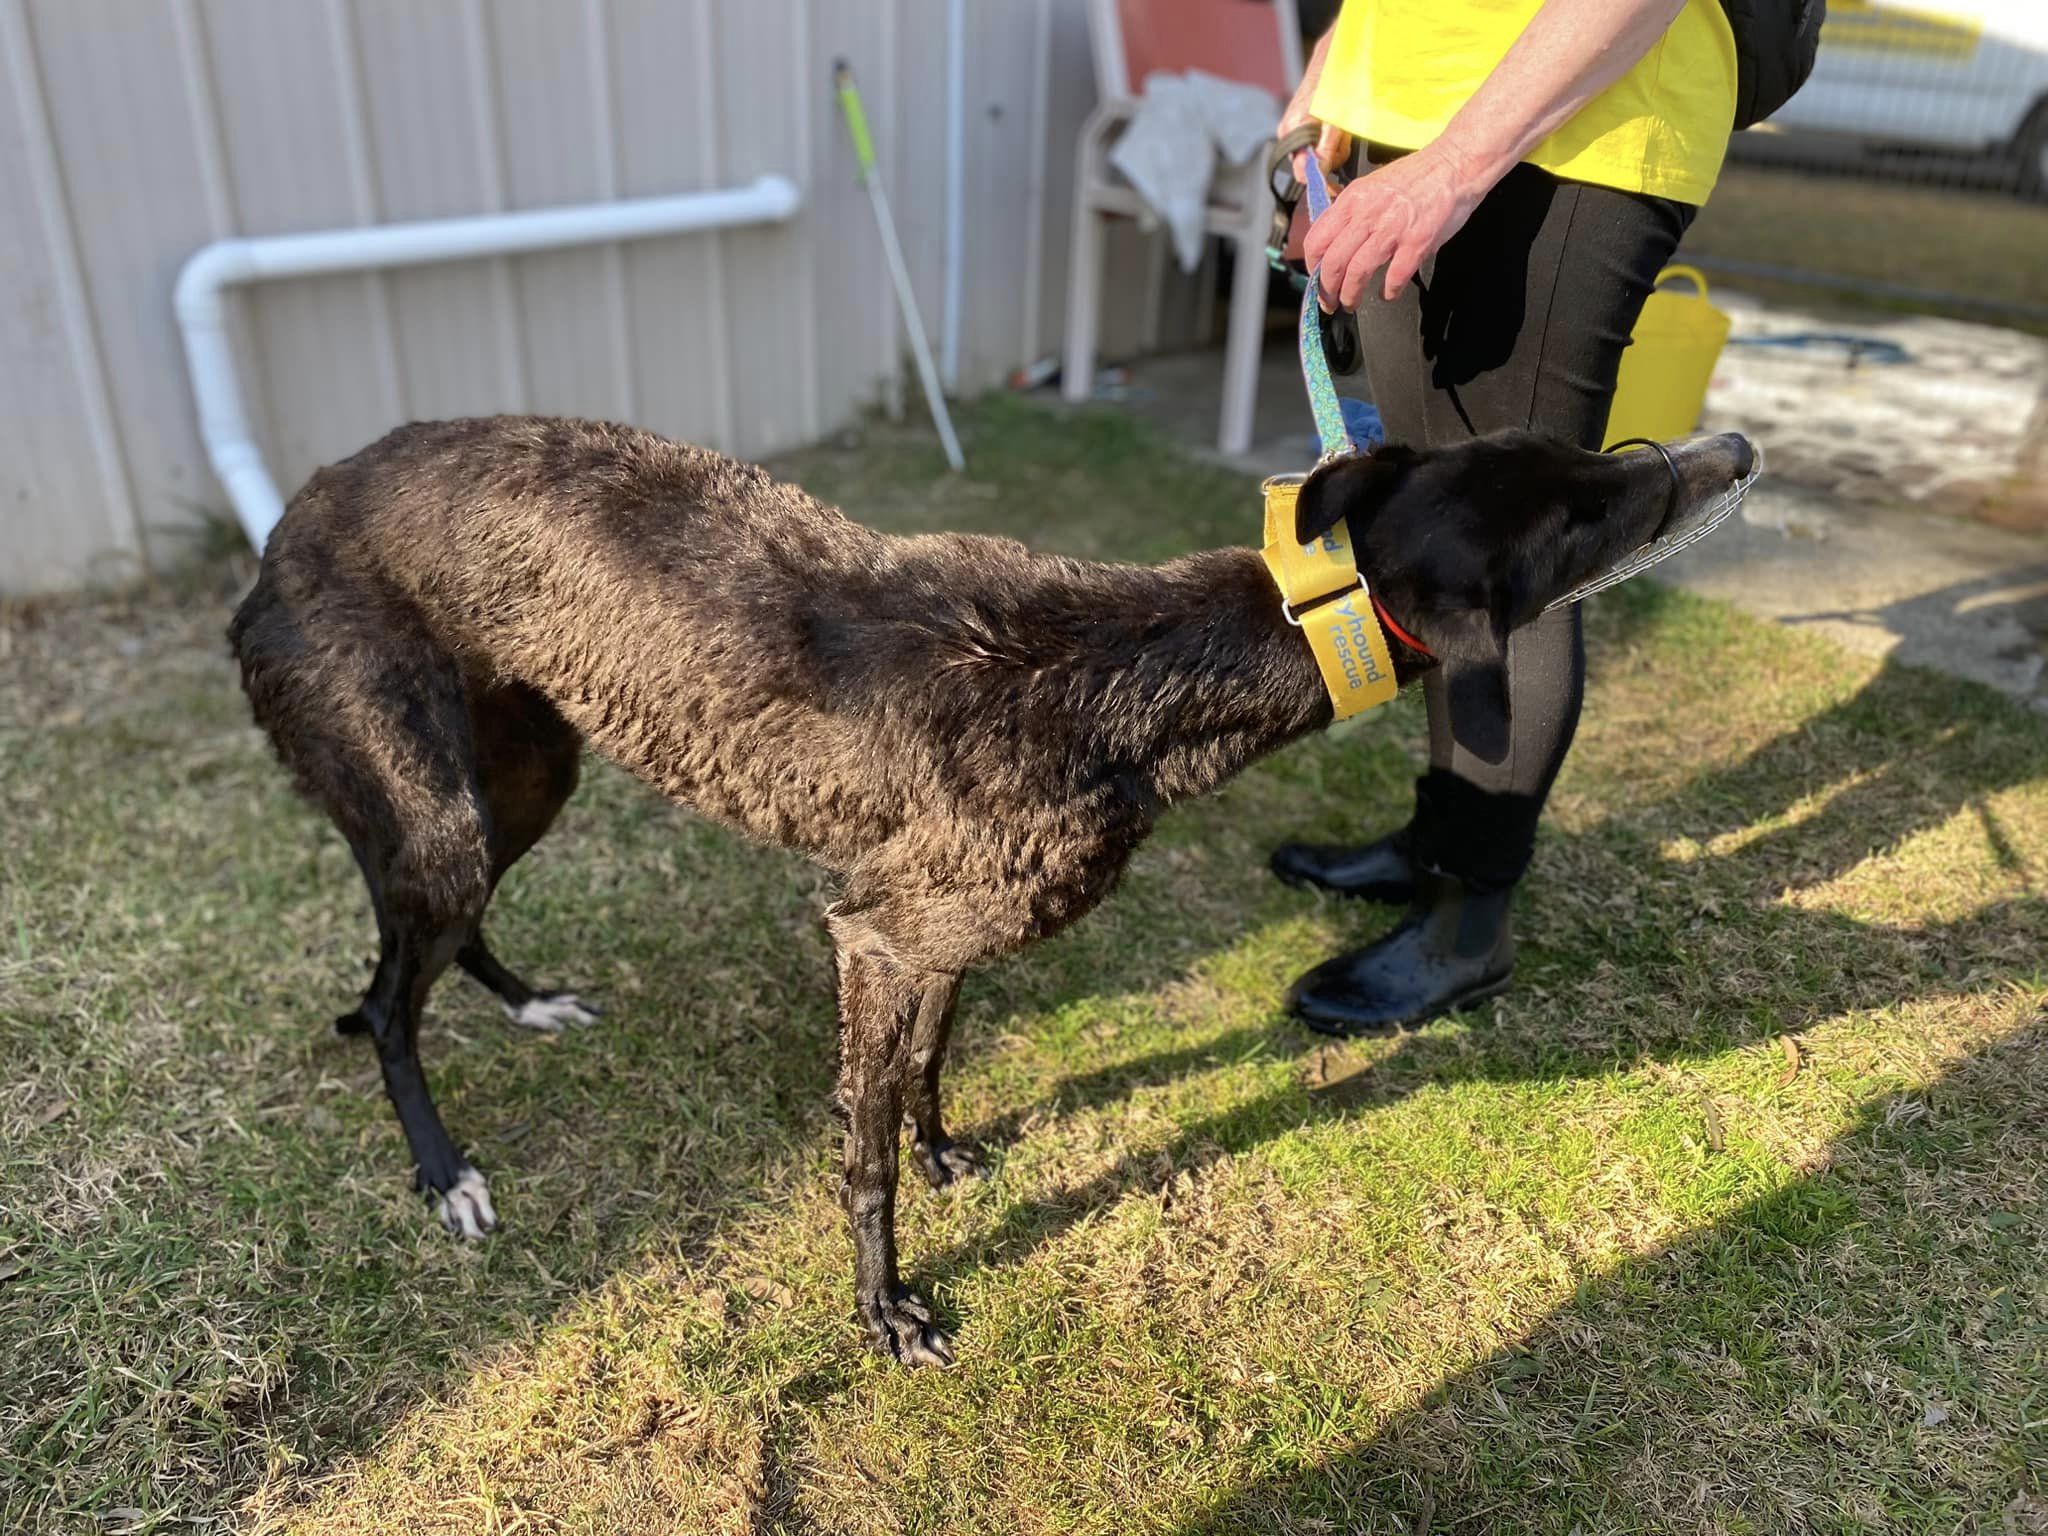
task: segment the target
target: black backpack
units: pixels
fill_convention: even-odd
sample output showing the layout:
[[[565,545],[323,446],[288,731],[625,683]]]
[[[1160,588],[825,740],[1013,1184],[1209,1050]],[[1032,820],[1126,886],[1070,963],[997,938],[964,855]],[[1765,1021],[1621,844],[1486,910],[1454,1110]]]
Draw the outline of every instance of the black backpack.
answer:
[[[1738,59],[1738,97],[1733,127],[1741,131],[1767,119],[1792,98],[1812,73],[1826,12],[1826,0],[1720,0],[1733,30]]]

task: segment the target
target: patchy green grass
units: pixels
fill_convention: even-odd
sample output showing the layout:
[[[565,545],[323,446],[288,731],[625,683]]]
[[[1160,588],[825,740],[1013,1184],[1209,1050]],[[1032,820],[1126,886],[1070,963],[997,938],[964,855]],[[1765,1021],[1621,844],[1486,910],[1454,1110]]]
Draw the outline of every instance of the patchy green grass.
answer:
[[[1112,903],[1061,940],[968,980],[951,1084],[954,1121],[998,1147],[993,1178],[957,1195],[906,1194],[906,1263],[956,1326],[963,1364],[948,1374],[896,1372],[859,1347],[833,1179],[829,970],[815,872],[744,845],[600,768],[492,914],[500,952],[611,1005],[603,1025],[551,1039],[512,1029],[459,977],[439,990],[424,1049],[449,1121],[490,1175],[506,1228],[484,1246],[456,1247],[426,1219],[366,1048],[325,1032],[368,975],[369,913],[345,847],[292,797],[245,716],[220,646],[221,594],[61,608],[0,635],[0,1529],[589,1532],[2036,1531],[2048,1520],[2048,976],[2048,724],[1958,683],[1884,666],[1641,584],[1599,600],[1588,714],[1523,904],[1520,986],[1489,1011],[1352,1048],[1321,1044],[1276,1013],[1292,974],[1389,919],[1280,888],[1261,868],[1274,840],[1378,829],[1401,816],[1422,727],[1412,698],[1345,737],[1305,743],[1167,822]],[[1177,460],[1118,420],[992,402],[966,417],[972,476],[946,478],[924,437],[880,428],[786,467],[880,525],[1008,529],[1046,548],[1146,557],[1249,533],[1250,486]]]

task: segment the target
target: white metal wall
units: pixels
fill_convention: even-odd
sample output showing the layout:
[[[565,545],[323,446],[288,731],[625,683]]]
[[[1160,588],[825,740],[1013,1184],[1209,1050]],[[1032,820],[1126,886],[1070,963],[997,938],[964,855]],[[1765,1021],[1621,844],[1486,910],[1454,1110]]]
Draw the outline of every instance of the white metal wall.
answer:
[[[130,577],[172,559],[201,510],[224,506],[199,444],[169,297],[179,264],[211,239],[700,189],[779,170],[804,187],[805,210],[791,225],[378,275],[300,281],[253,290],[242,302],[237,343],[252,411],[281,487],[406,419],[518,409],[616,417],[751,457],[817,437],[903,381],[887,276],[829,86],[832,59],[844,55],[860,75],[925,316],[939,317],[943,226],[944,0],[0,0],[0,592],[31,592]],[[1062,316],[1075,131],[1094,99],[1083,0],[969,0],[965,280],[960,384],[972,391],[1055,344]],[[1143,268],[1129,241],[1118,263]]]

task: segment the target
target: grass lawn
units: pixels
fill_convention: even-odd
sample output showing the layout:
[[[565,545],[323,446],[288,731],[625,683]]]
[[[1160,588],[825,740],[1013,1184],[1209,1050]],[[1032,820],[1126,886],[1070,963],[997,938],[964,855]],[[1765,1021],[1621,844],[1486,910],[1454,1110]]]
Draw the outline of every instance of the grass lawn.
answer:
[[[2011,303],[2048,306],[2048,205],[1989,191],[1970,191],[1732,163],[1686,237],[1679,258],[1712,256],[1805,269],[1815,273]],[[1817,302],[1868,308],[1902,307],[1851,292],[1730,275],[1728,285],[1762,297],[1811,307]],[[1947,310],[1953,317],[2048,333],[2048,323],[1991,315],[1968,305]]]
[[[837,1205],[829,956],[816,916],[825,883],[595,767],[557,832],[512,876],[492,915],[496,948],[523,969],[608,1003],[602,1025],[550,1038],[514,1029],[461,977],[440,988],[423,1046],[448,1122],[489,1175],[505,1228],[483,1246],[455,1246],[427,1219],[367,1047],[326,1033],[368,976],[370,915],[346,847],[293,797],[245,714],[219,639],[227,598],[214,589],[48,611],[0,636],[0,1530],[391,1532],[2005,1532],[2048,1528],[2048,723],[1965,685],[1868,661],[1637,582],[1596,603],[1590,707],[1522,905],[1520,986],[1496,1006],[1401,1037],[1333,1047],[1282,1021],[1278,996],[1307,962],[1380,931],[1387,915],[1282,889],[1262,868],[1276,839],[1382,828],[1402,814],[1423,725],[1412,697],[1341,738],[1306,742],[1167,821],[1110,904],[1058,941],[967,980],[950,1081],[953,1122],[996,1148],[992,1177],[957,1195],[907,1188],[900,1222],[908,1271],[953,1323],[963,1363],[949,1374],[899,1372],[860,1346]],[[948,479],[924,435],[881,428],[785,465],[815,491],[886,527],[1003,529],[1050,549],[1145,558],[1250,535],[1257,509],[1246,481],[1179,461],[1120,420],[993,401],[966,414],[971,477]]]

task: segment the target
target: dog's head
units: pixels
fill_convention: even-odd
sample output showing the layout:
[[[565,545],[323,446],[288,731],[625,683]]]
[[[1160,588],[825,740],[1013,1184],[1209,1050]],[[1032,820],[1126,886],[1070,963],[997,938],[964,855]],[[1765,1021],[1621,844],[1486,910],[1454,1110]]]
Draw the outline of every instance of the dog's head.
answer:
[[[1526,432],[1510,431],[1426,451],[1393,445],[1321,466],[1306,480],[1296,501],[1297,538],[1308,543],[1341,520],[1347,523],[1361,571],[1395,620],[1440,658],[1454,694],[1484,691],[1498,706],[1478,713],[1504,722],[1498,741],[1467,743],[1484,757],[1504,754],[1508,711],[1505,666],[1508,635],[1575,588],[1611,569],[1667,526],[1730,492],[1755,467],[1754,447],[1738,434],[1703,436],[1668,445],[1664,454],[1645,451],[1611,455],[1586,451]]]

